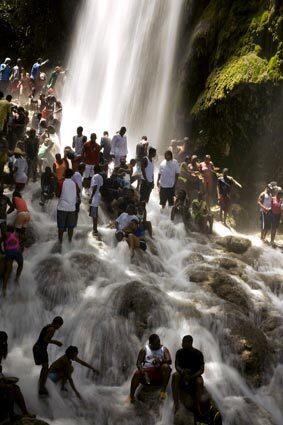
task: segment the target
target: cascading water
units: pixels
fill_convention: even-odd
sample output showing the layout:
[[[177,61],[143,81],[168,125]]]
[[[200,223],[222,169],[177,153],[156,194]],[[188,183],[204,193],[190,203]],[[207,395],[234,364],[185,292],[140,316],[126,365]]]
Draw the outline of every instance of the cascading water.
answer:
[[[152,332],[160,333],[162,341],[170,350],[173,358],[183,335],[190,333],[194,338],[194,345],[203,351],[206,363],[204,377],[206,385],[222,412],[225,425],[279,425],[283,424],[282,397],[283,368],[280,361],[280,320],[282,316],[282,301],[283,257],[281,253],[265,247],[255,248],[238,266],[240,273],[225,270],[231,278],[230,284],[238,288],[236,299],[228,301],[192,277],[193,272],[219,272],[219,263],[225,254],[212,242],[198,234],[187,236],[182,224],[172,224],[167,213],[161,215],[155,192],[149,204],[148,215],[153,225],[155,240],[150,243],[146,253],[139,252],[131,263],[128,247],[124,242],[115,247],[114,231],[106,227],[107,218],[101,213],[103,224],[100,228],[103,242],[98,242],[91,235],[87,201],[82,204],[78,227],[72,245],[64,242],[61,255],[56,247],[55,201],[50,202],[44,213],[40,211],[36,194],[27,192],[37,242],[25,251],[25,263],[20,288],[16,289],[10,281],[7,299],[0,301],[0,323],[9,335],[9,355],[4,364],[5,373],[18,376],[29,407],[51,425],[77,425],[86,424],[107,425],[169,425],[173,423],[172,402],[169,396],[159,415],[124,404],[129,391],[129,380],[134,370],[137,353]],[[159,139],[169,86],[174,43],[182,2],[175,0],[148,1],[144,0],[94,1],[88,0],[85,4],[78,26],[78,37],[74,46],[65,98],[64,143],[68,144],[75,127],[80,124],[85,125],[86,131],[115,130],[122,124],[126,124],[134,140],[145,132],[154,141]],[[79,347],[81,357],[101,371],[96,380],[82,367],[75,365],[74,380],[85,401],[83,405],[75,399],[71,390],[63,397],[52,383],[47,383],[50,394],[49,400],[39,399],[37,393],[38,367],[34,366],[32,358],[32,347],[42,326],[59,314],[64,317],[64,325],[56,336],[66,347],[71,344]],[[230,317],[248,326],[249,334],[264,325],[268,336],[266,343],[270,367],[264,379],[265,384],[256,389],[251,388],[235,368],[235,349],[232,345],[234,333]],[[63,348],[49,347],[50,362],[62,355]],[[243,357],[250,351],[243,327],[240,342],[243,346]],[[216,233],[229,232],[216,223]],[[276,353],[269,358],[270,347],[275,348]],[[244,302],[244,311],[240,303],[241,298]],[[252,242],[260,244],[255,237]]]
[[[133,145],[146,133],[155,145],[163,138],[162,132],[170,88],[170,81],[173,65],[179,18],[183,3],[183,0],[123,0],[119,1],[109,0],[86,0],[78,21],[77,33],[73,47],[69,66],[70,74],[63,94],[64,108],[64,115],[62,127],[63,141],[64,145],[69,144],[76,127],[83,124],[87,133],[94,132],[101,134],[104,129],[113,134],[123,125],[127,125],[129,138]]]

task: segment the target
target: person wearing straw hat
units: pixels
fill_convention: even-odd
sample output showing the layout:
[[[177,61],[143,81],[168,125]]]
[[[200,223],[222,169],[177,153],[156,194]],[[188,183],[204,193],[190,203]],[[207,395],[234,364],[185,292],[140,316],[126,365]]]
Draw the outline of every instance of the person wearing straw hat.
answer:
[[[23,156],[26,154],[19,147],[15,147],[14,152],[15,160],[13,166],[13,175],[16,187],[16,190],[23,190],[28,179],[28,164],[25,158]]]

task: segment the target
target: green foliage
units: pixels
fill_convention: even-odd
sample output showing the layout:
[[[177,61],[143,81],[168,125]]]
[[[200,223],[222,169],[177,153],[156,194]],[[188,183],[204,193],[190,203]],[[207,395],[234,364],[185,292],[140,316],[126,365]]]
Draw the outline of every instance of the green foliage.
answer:
[[[237,85],[244,83],[251,83],[256,84],[268,80],[268,61],[259,57],[253,52],[248,54],[241,57],[234,57],[226,64],[223,67],[215,69],[208,78],[206,89],[199,98],[194,106],[192,111],[195,115],[197,113],[202,109],[209,108],[211,105],[227,96]]]

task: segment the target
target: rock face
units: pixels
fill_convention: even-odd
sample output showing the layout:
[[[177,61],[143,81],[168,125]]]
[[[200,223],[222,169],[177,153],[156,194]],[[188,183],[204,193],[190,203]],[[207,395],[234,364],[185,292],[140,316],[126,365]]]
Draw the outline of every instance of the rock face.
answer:
[[[283,150],[282,138],[283,132],[283,122],[281,118],[283,113],[283,47],[282,43],[283,23],[282,16],[283,4],[282,0],[252,0],[248,1],[220,0],[197,0],[192,2],[187,1],[183,16],[184,20],[180,38],[180,48],[176,78],[179,83],[179,108],[176,121],[178,129],[183,128],[185,133],[190,136],[194,148],[200,153],[212,153],[216,163],[228,165],[232,170],[232,174],[248,184],[243,190],[255,198],[253,182],[257,179],[259,170],[264,181],[271,176],[275,180],[279,179],[281,161]],[[261,147],[260,156],[258,152],[259,142]]]
[[[239,237],[231,236],[225,236],[227,237],[219,238],[215,241],[227,250],[227,251],[232,252],[238,254],[242,254],[246,252],[251,246],[251,241],[247,239]]]
[[[39,419],[33,419],[26,417],[24,417],[19,420],[11,422],[5,422],[6,425],[42,425],[49,425],[48,423]]]
[[[140,282],[133,281],[128,283],[120,288],[114,293],[116,309],[117,309],[117,314],[130,319],[134,322],[136,330],[136,334],[140,339],[146,330],[163,325],[168,321],[167,313],[164,304],[164,297],[157,288],[150,287]]]

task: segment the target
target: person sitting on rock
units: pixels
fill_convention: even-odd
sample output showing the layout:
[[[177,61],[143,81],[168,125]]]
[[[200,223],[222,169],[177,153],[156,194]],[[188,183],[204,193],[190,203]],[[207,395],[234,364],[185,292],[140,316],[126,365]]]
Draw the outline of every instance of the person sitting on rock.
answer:
[[[71,387],[75,393],[78,398],[81,399],[81,395],[77,390],[75,386],[71,375],[72,375],[74,369],[72,365],[72,360],[90,369],[95,373],[98,373],[98,371],[90,365],[82,360],[78,358],[78,348],[75,346],[69,346],[66,351],[65,354],[58,359],[50,366],[48,375],[49,379],[56,383],[61,383],[61,391],[68,391],[65,387],[68,380]]]
[[[195,224],[201,233],[212,233],[213,221],[213,217],[210,213],[207,207],[207,205],[203,198],[204,197],[202,192],[198,192],[198,198],[193,200],[192,203],[192,217],[194,221]]]
[[[62,346],[62,342],[53,339],[55,332],[63,325],[63,321],[62,317],[58,316],[53,319],[51,324],[44,326],[40,333],[39,337],[37,341],[33,347],[33,353],[35,364],[42,366],[39,378],[39,395],[48,395],[48,392],[45,386],[48,374],[48,369],[49,365],[48,354],[47,349],[49,344],[54,344],[60,347]]]
[[[134,374],[131,381],[130,396],[130,402],[135,403],[135,393],[139,385],[148,385],[161,387],[160,394],[160,400],[164,400],[166,397],[166,389],[170,378],[171,372],[170,366],[172,362],[169,350],[160,343],[160,337],[156,334],[152,334],[149,338],[148,344],[139,351],[137,362],[137,370]]]
[[[201,375],[204,373],[204,358],[202,352],[193,347],[193,338],[189,335],[185,335],[182,341],[182,348],[177,351],[175,361],[176,372],[172,375],[172,389],[174,404],[174,409],[176,413],[179,408],[180,402],[180,392],[191,392],[194,400],[194,410],[196,414],[201,414],[200,403],[200,396],[202,392],[203,384],[203,379]]]
[[[18,382],[18,378],[12,377],[6,377],[2,372],[2,364],[1,366],[2,359],[7,357],[8,349],[8,336],[6,332],[0,330],[0,422],[3,421],[8,417],[12,423],[16,418],[14,412],[14,404],[16,404],[24,417],[35,418],[35,415],[31,414],[27,409],[23,395],[19,387],[16,383]]]

